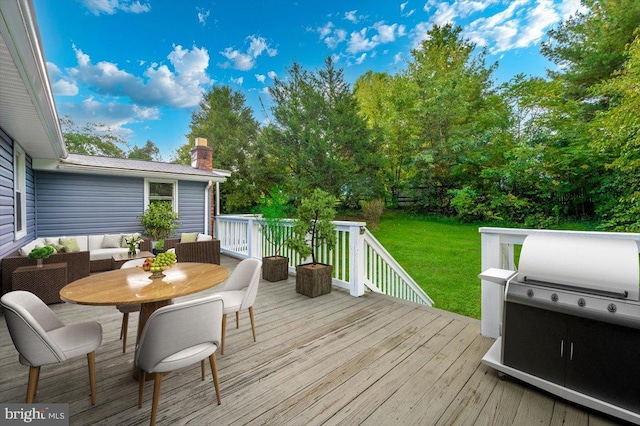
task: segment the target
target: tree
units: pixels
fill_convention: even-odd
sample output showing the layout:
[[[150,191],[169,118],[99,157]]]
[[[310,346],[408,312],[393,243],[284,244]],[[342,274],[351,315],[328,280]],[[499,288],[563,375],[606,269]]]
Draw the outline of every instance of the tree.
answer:
[[[335,67],[330,58],[325,61],[325,67],[314,73],[308,72],[295,62],[288,70],[287,80],[276,79],[270,93],[273,99],[272,114],[274,123],[263,130],[263,140],[264,156],[272,161],[287,193],[300,197],[311,193],[314,188],[322,188],[348,205],[357,206],[360,199],[369,198],[381,192],[380,161],[363,118],[359,115],[356,100],[340,69]]]
[[[373,137],[377,141],[381,151],[380,159],[383,163],[385,178],[386,193],[390,195],[392,205],[397,206],[400,193],[406,191],[408,185],[416,174],[416,168],[412,166],[412,162],[418,151],[419,142],[416,137],[415,122],[411,119],[416,101],[411,81],[404,75],[391,76],[386,73],[375,73],[368,71],[357,79],[354,89],[360,112],[366,120]]]
[[[249,164],[254,151],[255,142],[258,130],[258,124],[254,118],[250,108],[245,105],[246,100],[243,94],[233,91],[229,86],[214,86],[205,94],[203,99],[200,103],[200,109],[192,114],[190,131],[187,135],[190,143],[180,148],[177,153],[177,159],[181,162],[190,161],[190,155],[186,155],[196,137],[206,138],[208,144],[213,150],[213,167],[233,171],[232,175],[221,187],[222,197],[225,201],[225,208],[226,212],[249,209],[261,195],[259,191],[255,191],[255,183],[252,178],[252,168]]]
[[[121,158],[125,158],[125,152],[120,146],[126,146],[126,142],[113,130],[101,124],[92,123],[88,123],[82,128],[78,128],[68,115],[60,119],[63,136],[68,152],[76,154],[92,155]]]
[[[502,135],[508,130],[508,111],[503,101],[494,91],[491,77],[496,65],[487,66],[484,60],[486,53],[483,49],[474,57],[475,45],[461,37],[461,28],[448,24],[444,26],[434,26],[428,33],[428,38],[422,42],[421,48],[412,51],[413,60],[409,65],[407,77],[411,83],[405,86],[412,91],[415,101],[409,118],[416,127],[416,136],[421,142],[411,162],[418,171],[412,185],[423,189],[422,202],[425,209],[446,213],[450,212],[449,201],[451,196],[449,190],[477,184],[481,171],[494,160],[489,154],[501,151],[496,145],[503,140]]]
[[[127,158],[131,159],[135,159],[149,161],[161,161],[160,153],[158,148],[151,140],[147,140],[146,144],[141,148],[136,146],[127,154]]]
[[[596,148],[606,153],[607,169],[611,171],[610,179],[603,181],[603,187],[611,191],[610,202],[601,206],[601,214],[606,220],[603,227],[611,230],[629,232],[640,232],[640,118],[638,114],[640,110],[640,93],[636,87],[640,79],[640,38],[636,37],[628,49],[629,58],[623,70],[616,74],[615,77],[594,87],[593,91],[594,95],[607,97],[614,100],[608,110],[598,113],[590,128]]]

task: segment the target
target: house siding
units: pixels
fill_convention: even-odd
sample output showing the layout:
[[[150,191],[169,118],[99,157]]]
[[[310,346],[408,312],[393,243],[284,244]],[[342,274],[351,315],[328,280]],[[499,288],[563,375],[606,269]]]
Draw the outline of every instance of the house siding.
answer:
[[[48,172],[36,171],[37,197],[37,236],[84,235],[142,231],[138,217],[144,210],[144,178]],[[206,184],[198,182],[178,181],[178,208],[181,216],[179,221],[182,226],[177,232],[202,232],[203,228],[204,196],[203,192]]]
[[[15,236],[14,181],[14,143],[0,127],[0,258],[14,251],[35,238],[36,228],[34,185],[34,175],[31,165],[31,159],[27,154],[26,159],[26,204],[27,232],[25,236],[19,240],[14,240]]]
[[[204,232],[204,211],[205,207],[204,194],[206,183],[200,182],[180,181],[178,185],[178,210],[180,214],[179,221],[181,225],[179,232]]]

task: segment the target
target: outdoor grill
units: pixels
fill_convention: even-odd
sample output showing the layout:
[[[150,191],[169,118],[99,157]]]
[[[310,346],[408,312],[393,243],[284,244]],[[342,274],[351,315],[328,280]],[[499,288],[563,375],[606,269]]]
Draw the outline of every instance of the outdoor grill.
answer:
[[[567,399],[627,420],[640,424],[640,302],[638,246],[633,240],[551,235],[528,235],[522,246],[518,271],[506,279],[505,297],[501,338],[488,353],[483,361],[499,370]]]

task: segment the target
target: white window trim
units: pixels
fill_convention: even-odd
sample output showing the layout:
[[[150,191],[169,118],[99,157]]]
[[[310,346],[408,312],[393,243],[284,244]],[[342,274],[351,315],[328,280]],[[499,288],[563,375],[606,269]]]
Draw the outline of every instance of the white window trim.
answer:
[[[17,222],[18,222],[14,217],[14,240],[18,240],[26,236],[27,234],[26,189],[26,156],[25,152],[18,144],[14,142],[13,173],[14,171],[14,213],[18,211],[16,202],[18,189],[20,187],[22,196],[21,199],[21,222],[23,225],[22,230],[16,230]]]
[[[145,178],[144,185],[144,210],[146,211],[149,206],[149,192],[150,194],[149,185],[151,183],[169,183],[173,184],[173,198],[172,203],[174,212],[178,212],[178,180],[163,179]]]

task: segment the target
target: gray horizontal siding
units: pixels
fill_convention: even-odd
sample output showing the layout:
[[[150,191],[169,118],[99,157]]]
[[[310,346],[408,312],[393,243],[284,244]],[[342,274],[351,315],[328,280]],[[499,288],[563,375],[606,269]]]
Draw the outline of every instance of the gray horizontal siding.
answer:
[[[128,232],[142,232],[138,216],[143,213],[144,203],[144,178],[74,174],[36,171],[37,232],[37,236],[82,235]],[[178,184],[178,208],[181,226],[176,232],[204,232],[204,190],[207,184],[199,182],[181,181]]]
[[[206,187],[205,183],[199,182],[181,181],[178,185],[178,210],[180,214],[180,219],[181,227],[177,232],[204,232],[204,209],[205,205],[204,198],[204,192]]]
[[[36,230],[35,224],[34,175],[31,166],[31,158],[26,155],[26,189],[27,225],[27,235],[18,241],[14,241],[15,210],[14,207],[14,182],[13,161],[14,147],[13,142],[0,127],[0,258],[14,251],[35,238]]]
[[[144,179],[140,178],[43,172],[38,171],[36,175],[37,231],[37,236],[84,235],[141,231],[140,220],[136,217],[143,213]]]

